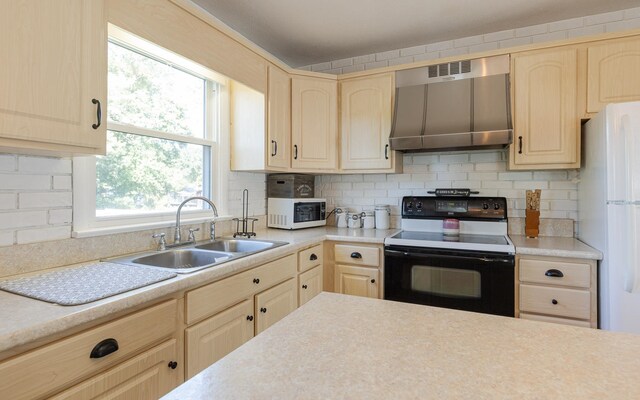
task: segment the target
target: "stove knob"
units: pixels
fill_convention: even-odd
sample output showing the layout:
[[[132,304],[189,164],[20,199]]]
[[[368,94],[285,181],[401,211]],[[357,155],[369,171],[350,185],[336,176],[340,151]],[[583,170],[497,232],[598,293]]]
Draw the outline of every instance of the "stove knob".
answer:
[[[494,208],[495,210],[499,210],[500,208],[500,204],[496,203],[495,205],[494,203]]]
[[[490,206],[486,203],[484,203],[482,207],[484,210],[487,210],[489,207]]]
[[[410,209],[414,208],[413,207],[413,203],[411,202],[410,202],[407,204],[407,208]]]
[[[422,209],[423,204],[420,202],[419,201],[416,205],[417,210],[418,209]]]

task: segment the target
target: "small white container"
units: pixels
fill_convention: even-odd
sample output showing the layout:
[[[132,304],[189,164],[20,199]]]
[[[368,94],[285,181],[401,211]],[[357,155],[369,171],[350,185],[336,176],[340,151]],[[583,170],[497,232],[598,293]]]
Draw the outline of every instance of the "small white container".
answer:
[[[362,227],[365,229],[374,229],[375,227],[375,212],[372,210],[367,210],[362,212],[361,216],[362,220]]]
[[[348,228],[360,229],[362,227],[362,223],[361,214],[359,213],[353,213],[349,212],[348,214],[347,212],[347,218]]]
[[[389,229],[390,225],[390,206],[386,205],[375,206],[375,228],[383,230]]]
[[[347,221],[347,217],[348,211],[345,209],[340,207],[336,207],[335,212],[335,216],[336,226],[340,228],[346,228],[348,225]]]

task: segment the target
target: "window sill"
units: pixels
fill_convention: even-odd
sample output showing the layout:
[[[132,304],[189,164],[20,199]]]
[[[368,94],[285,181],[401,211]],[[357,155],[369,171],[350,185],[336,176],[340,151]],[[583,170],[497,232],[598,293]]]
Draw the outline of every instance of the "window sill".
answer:
[[[136,224],[87,229],[81,230],[76,230],[72,231],[72,238],[82,238],[102,236],[122,233],[126,233],[164,228],[169,228],[173,229],[175,226],[175,221],[161,221],[157,222],[152,222]],[[187,218],[181,218],[181,225],[188,225],[204,223],[212,220],[211,216],[207,217]],[[229,215],[227,216],[220,216],[214,219],[216,222],[229,221],[234,217]],[[167,231],[167,236],[172,235],[172,232]]]

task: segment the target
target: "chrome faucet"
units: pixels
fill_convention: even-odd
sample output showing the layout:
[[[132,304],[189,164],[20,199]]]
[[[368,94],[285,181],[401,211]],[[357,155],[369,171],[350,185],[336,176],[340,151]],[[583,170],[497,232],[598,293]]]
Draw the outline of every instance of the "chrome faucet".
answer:
[[[188,202],[194,200],[201,200],[209,204],[211,208],[214,213],[214,217],[218,217],[217,209],[215,205],[212,201],[205,197],[201,196],[196,196],[185,199],[179,206],[177,210],[176,219],[176,223],[174,237],[174,241],[173,245],[177,245],[181,244],[180,220],[181,210],[184,205]],[[211,240],[215,240],[215,219],[210,224],[210,236]],[[195,237],[191,231],[188,240],[195,242]]]

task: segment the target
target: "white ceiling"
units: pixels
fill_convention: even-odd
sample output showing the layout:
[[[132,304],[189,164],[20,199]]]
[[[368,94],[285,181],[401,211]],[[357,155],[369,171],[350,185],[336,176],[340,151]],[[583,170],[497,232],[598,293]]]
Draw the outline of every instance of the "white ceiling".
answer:
[[[414,0],[194,0],[194,2],[252,41],[293,67],[424,44],[590,15],[640,6],[640,0]]]

